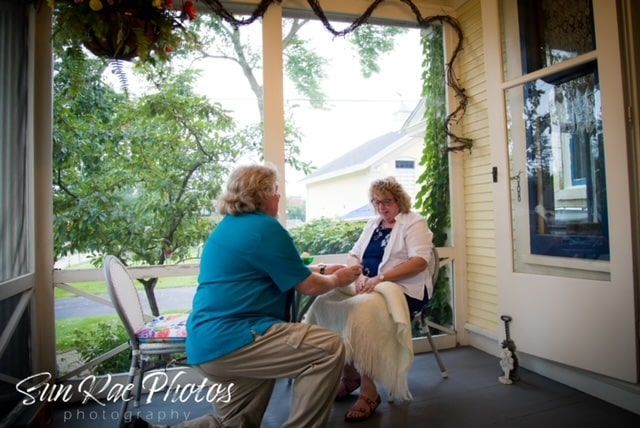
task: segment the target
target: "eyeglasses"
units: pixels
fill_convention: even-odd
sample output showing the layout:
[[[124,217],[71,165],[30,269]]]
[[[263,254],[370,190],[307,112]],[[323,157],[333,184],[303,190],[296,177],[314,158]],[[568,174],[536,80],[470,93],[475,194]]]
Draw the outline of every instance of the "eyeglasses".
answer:
[[[371,204],[376,207],[380,205],[387,207],[394,203],[395,201],[392,199],[376,200],[378,199],[371,199]]]

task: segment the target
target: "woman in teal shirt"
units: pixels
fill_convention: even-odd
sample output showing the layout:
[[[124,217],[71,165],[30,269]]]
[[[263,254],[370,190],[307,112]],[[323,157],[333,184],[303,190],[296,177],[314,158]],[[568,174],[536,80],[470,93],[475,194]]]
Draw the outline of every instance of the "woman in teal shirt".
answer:
[[[229,386],[229,400],[213,402],[216,413],[191,421],[193,425],[210,426],[259,426],[277,378],[295,378],[291,412],[285,426],[294,427],[325,426],[335,397],[344,360],[344,346],[339,336],[318,326],[288,322],[292,294],[295,290],[308,295],[319,295],[354,282],[361,272],[360,266],[331,265],[323,273],[305,266],[289,234],[276,219],[279,200],[277,171],[271,166],[251,165],[237,168],[231,175],[225,192],[218,204],[219,212],[225,216],[206,242],[202,255],[198,289],[194,297],[193,309],[188,321],[187,354],[189,363],[195,366],[212,382]]]

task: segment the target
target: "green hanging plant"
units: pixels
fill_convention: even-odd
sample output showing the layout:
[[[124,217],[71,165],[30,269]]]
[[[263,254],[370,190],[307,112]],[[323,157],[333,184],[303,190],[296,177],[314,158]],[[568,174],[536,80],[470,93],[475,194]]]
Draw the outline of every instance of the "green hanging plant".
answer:
[[[97,56],[113,60],[131,60],[138,57],[143,61],[152,59],[167,60],[169,56],[184,40],[187,35],[183,21],[196,19],[196,11],[194,2],[189,0],[184,2],[181,10],[174,9],[174,0],[46,0],[54,12],[57,32],[53,36],[63,44],[73,46],[82,45]]]
[[[426,219],[433,234],[433,244],[438,247],[446,245],[450,226],[449,163],[448,158],[446,125],[445,68],[443,45],[443,34],[441,26],[431,26],[424,34],[422,40],[424,58],[423,87],[423,96],[426,100],[425,109],[426,130],[424,147],[420,163],[426,169],[417,182],[422,186],[416,197],[415,206]],[[430,302],[430,318],[435,322],[442,325],[452,325],[453,313],[450,303],[449,278],[446,269],[442,268]]]

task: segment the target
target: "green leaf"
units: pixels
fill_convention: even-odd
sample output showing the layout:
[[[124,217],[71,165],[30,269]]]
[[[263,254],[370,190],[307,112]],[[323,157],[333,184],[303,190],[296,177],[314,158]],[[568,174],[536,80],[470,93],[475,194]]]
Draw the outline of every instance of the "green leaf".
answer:
[[[426,218],[434,237],[433,241],[436,246],[446,246],[450,227],[449,164],[448,152],[446,148],[447,144],[444,122],[446,116],[445,103],[445,83],[442,27],[436,26],[426,31],[422,39],[425,71],[423,75],[423,95],[426,101],[425,117],[426,125],[425,143],[420,164],[424,166],[425,170],[418,180],[420,187],[416,199],[415,205]],[[452,321],[452,309],[450,303],[449,280],[444,267],[437,284],[434,284],[434,294],[431,300],[431,319],[442,325],[450,325]]]

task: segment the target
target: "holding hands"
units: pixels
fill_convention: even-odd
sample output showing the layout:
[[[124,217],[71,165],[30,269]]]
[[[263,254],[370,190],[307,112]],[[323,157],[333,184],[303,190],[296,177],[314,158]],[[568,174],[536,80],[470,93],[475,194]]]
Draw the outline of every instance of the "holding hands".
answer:
[[[313,270],[324,275],[330,275],[335,274],[340,284],[347,285],[353,282],[361,275],[362,271],[362,266],[359,264],[348,266],[344,264],[319,264],[314,266]]]
[[[295,288],[300,292],[306,295],[316,296],[327,292],[333,289],[347,286],[356,280],[362,272],[362,267],[360,264],[349,266],[342,264],[333,264],[329,265],[320,264],[309,267],[315,274],[310,276]]]
[[[368,277],[363,274],[361,274],[356,281],[355,287],[358,294],[368,293],[372,292],[379,283],[382,282],[381,278],[378,276],[372,277]]]
[[[344,284],[340,286],[348,285],[357,280],[358,277],[361,276],[362,266],[358,265],[350,266],[348,267],[344,265],[337,265],[341,266],[333,272],[338,278],[340,284]]]
[[[319,269],[320,274],[321,273],[326,274],[328,275],[336,273],[337,271],[346,267],[346,265],[344,264],[329,264],[325,265],[321,264],[316,266],[319,267],[324,266],[324,267],[321,272]]]

